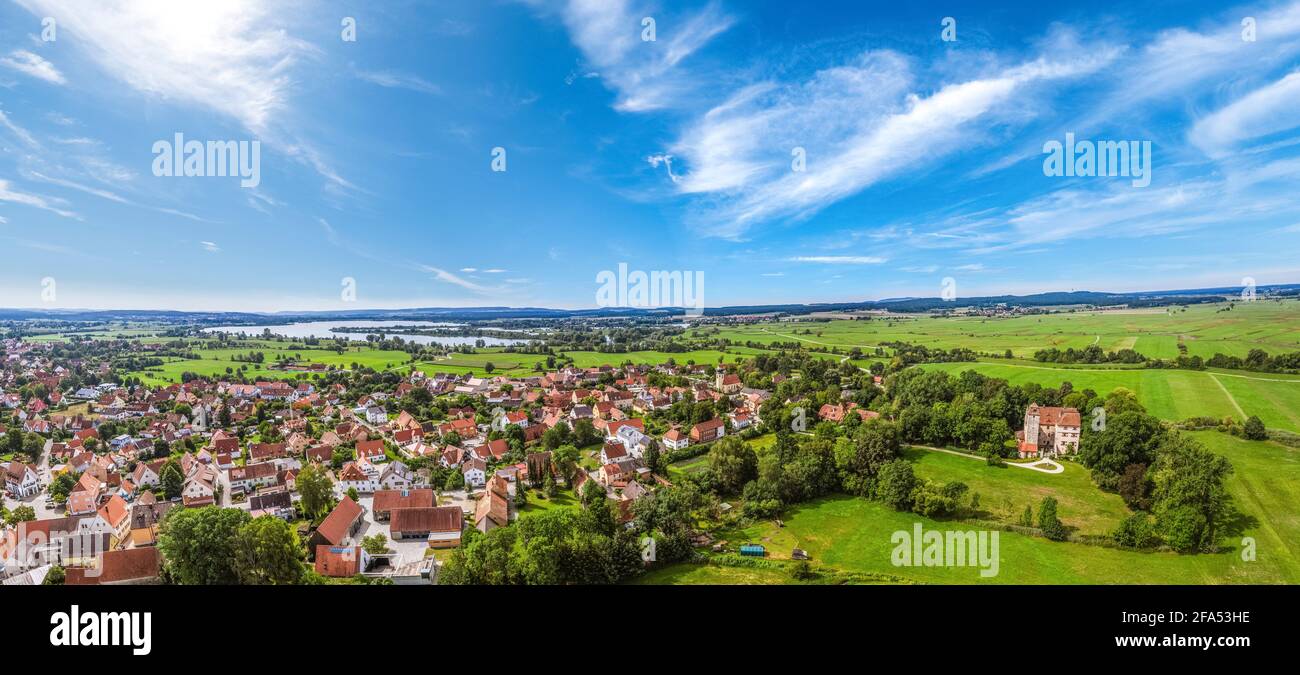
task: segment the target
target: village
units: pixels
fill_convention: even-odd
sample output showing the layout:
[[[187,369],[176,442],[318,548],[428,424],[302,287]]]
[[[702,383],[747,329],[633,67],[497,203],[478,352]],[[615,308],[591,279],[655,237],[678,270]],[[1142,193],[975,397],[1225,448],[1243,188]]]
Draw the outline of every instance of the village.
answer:
[[[487,532],[518,519],[516,499],[521,483],[582,494],[593,484],[615,505],[620,523],[632,520],[632,505],[669,481],[648,466],[647,457],[701,451],[727,435],[751,431],[770,392],[744,387],[738,375],[712,366],[646,366],[570,368],[528,377],[478,377],[413,371],[393,387],[350,398],[344,383],[318,387],[309,380],[236,382],[201,380],[155,388],[104,383],[65,391],[70,364],[55,364],[42,345],[6,340],[5,378],[41,386],[44,396],[23,398],[8,385],[0,401],[15,425],[0,429],[0,447],[14,447],[18,455],[3,464],[7,513],[26,516],[11,522],[0,539],[0,575],[6,583],[40,583],[52,568],[62,568],[68,583],[157,583],[162,559],[156,545],[161,524],[171,510],[219,506],[300,523],[304,517],[298,479],[304,471],[322,470],[330,485],[331,510],[299,531],[316,572],[326,577],[376,576],[402,583],[436,583],[436,550],[457,547],[466,528]],[[723,403],[726,414],[688,424],[646,420],[682,401]],[[586,456],[557,463],[544,437],[552,429],[563,436],[586,435],[597,441]],[[415,391],[421,400],[455,400],[469,405],[448,405],[444,419],[429,423],[392,407]],[[879,415],[847,404],[822,406],[819,417],[836,422],[854,411],[865,419]],[[654,386],[648,381],[660,377],[680,378],[690,386]],[[68,415],[71,404],[88,412]],[[363,546],[363,541],[377,537],[378,546]],[[111,433],[130,427],[135,433]]]
[[[85,368],[83,363],[56,364],[45,345],[9,340],[4,343],[6,389],[0,400],[13,425],[0,428],[0,446],[14,452],[4,464],[6,527],[0,540],[0,584],[41,583],[56,568],[68,584],[158,583],[163,561],[157,545],[161,526],[170,511],[212,506],[281,519],[296,526],[314,572],[329,578],[381,578],[404,584],[437,583],[438,552],[458,547],[467,528],[484,533],[509,525],[520,516],[522,485],[536,489],[537,498],[554,497],[561,488],[576,496],[600,494],[613,505],[618,522],[630,527],[635,503],[668,485],[667,459],[697,457],[726,435],[754,435],[762,424],[760,411],[772,392],[744,386],[740,375],[722,366],[677,364],[571,367],[526,377],[411,372],[391,386],[356,396],[341,382],[319,385],[308,379],[235,382],[214,378],[156,387],[105,382],[69,389],[70,367]],[[1077,409],[1032,406],[1026,410],[1024,431],[1017,432],[1016,451],[1022,459],[1075,453],[1080,431]],[[816,419],[838,425],[850,416],[865,423],[882,415],[847,400],[819,406]],[[685,424],[665,418],[664,413],[683,401],[726,412]],[[398,406],[413,401],[442,402],[438,421],[421,420]],[[12,389],[20,381],[44,394],[24,397]]]

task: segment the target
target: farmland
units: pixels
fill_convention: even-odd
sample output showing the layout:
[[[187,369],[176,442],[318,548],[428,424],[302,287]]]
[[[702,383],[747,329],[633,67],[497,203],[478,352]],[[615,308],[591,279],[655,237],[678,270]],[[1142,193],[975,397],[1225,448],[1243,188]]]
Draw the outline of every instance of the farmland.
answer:
[[[1249,415],[1259,416],[1266,426],[1300,432],[1300,377],[1257,373],[1150,369],[1061,367],[1020,363],[980,362],[971,363],[923,364],[921,368],[942,370],[955,374],[968,370],[975,370],[989,376],[1004,379],[1014,385],[1032,382],[1056,388],[1068,380],[1075,389],[1092,389],[1102,396],[1121,386],[1133,391],[1149,412],[1164,419],[1175,421],[1197,416],[1221,418],[1234,417],[1240,420]]]
[[[1243,357],[1254,347],[1274,353],[1300,351],[1300,300],[1287,300],[1278,302],[1235,303],[1229,311],[1227,303],[1152,309],[1077,311],[1006,318],[983,317],[935,318],[917,315],[874,317],[869,320],[836,320],[825,322],[770,322],[719,330],[716,336],[742,343],[803,342],[811,347],[872,349],[885,342],[907,342],[945,349],[960,347],[1001,354],[1009,349],[1016,357],[1031,357],[1035,351],[1049,347],[1082,349],[1095,343],[1106,351],[1133,349],[1152,358],[1172,359],[1178,356],[1180,341],[1190,354],[1209,358],[1217,352]]]
[[[410,358],[404,351],[380,350],[365,346],[353,347],[342,353],[318,349],[300,349],[275,345],[283,343],[269,342],[250,348],[193,349],[198,359],[167,358],[161,366],[155,366],[125,373],[129,376],[138,377],[147,384],[156,385],[180,382],[182,373],[189,372],[201,375],[219,377],[242,367],[249,378],[295,378],[303,373],[272,369],[272,365],[279,359],[292,358],[304,363],[320,363],[338,368],[350,368],[354,364],[382,370],[405,363]],[[251,351],[259,351],[265,356],[262,363],[237,360],[235,358],[245,356]]]

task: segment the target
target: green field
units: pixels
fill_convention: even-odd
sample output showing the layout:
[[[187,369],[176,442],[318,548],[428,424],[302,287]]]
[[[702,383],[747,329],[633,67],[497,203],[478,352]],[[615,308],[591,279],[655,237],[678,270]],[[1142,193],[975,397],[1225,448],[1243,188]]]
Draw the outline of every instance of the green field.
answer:
[[[729,363],[733,363],[742,356],[728,354],[714,350],[696,350],[678,353],[643,351],[620,353],[610,353],[577,351],[565,352],[564,355],[574,359],[574,365],[583,368],[604,365],[616,366],[626,362],[655,365],[665,363],[670,360],[679,365],[695,364],[700,365],[710,364],[717,365],[720,358]]]
[[[295,358],[302,362],[319,363],[346,369],[355,364],[380,370],[405,364],[410,356],[402,351],[374,349],[364,345],[351,348],[342,355],[330,350],[285,348],[282,343],[266,342],[254,347],[211,349],[193,349],[200,359],[184,359],[169,357],[163,365],[126,373],[151,385],[162,385],[180,382],[182,373],[191,372],[206,376],[219,377],[226,374],[228,367],[233,371],[243,366],[249,378],[288,379],[299,377],[303,371],[278,370],[270,368],[279,358]],[[251,350],[264,353],[265,360],[261,364],[234,360],[235,356],[247,355]]]
[[[979,362],[966,363],[922,364],[921,368],[943,370],[954,375],[966,370],[975,370],[989,376],[1004,379],[1014,385],[1035,382],[1045,386],[1058,387],[1062,382],[1070,381],[1076,390],[1091,389],[1103,396],[1119,386],[1132,390],[1149,412],[1164,419],[1181,420],[1196,416],[1244,418],[1242,414],[1259,416],[1266,426],[1300,432],[1300,379],[1294,376],[1250,373],[1152,369],[1086,368],[1016,363]]]
[[[1094,485],[1086,468],[1074,463],[1064,463],[1065,473],[1051,474],[1009,466],[992,468],[983,461],[948,454],[910,448],[904,456],[915,464],[914,469],[918,476],[939,482],[959,481],[969,486],[971,492],[979,494],[984,518],[1013,525],[1017,524],[1026,506],[1031,506],[1036,510],[1044,496],[1052,496],[1058,500],[1061,520],[1066,526],[1081,534],[1106,534],[1112,531],[1129,512],[1119,495],[1102,492]]]
[[[1272,442],[1254,442],[1209,430],[1191,434],[1212,450],[1228,457],[1236,470],[1226,484],[1244,518],[1240,535],[1255,538],[1257,560],[1241,560],[1241,539],[1226,538],[1227,552],[1210,555],[1138,552],[1067,542],[1062,543],[1001,531],[999,575],[988,580],[980,577],[976,568],[894,567],[891,561],[891,535],[898,530],[910,531],[918,521],[927,530],[974,530],[974,526],[957,521],[938,521],[892,510],[878,503],[854,497],[830,497],[794,507],[783,517],[784,527],[766,521],[717,534],[734,545],[750,542],[764,544],[772,560],[787,560],[793,547],[803,548],[812,555],[814,567],[831,579],[860,574],[892,575],[923,583],[1007,583],[1054,584],[1125,583],[1167,584],[1300,583],[1300,515],[1294,505],[1300,502],[1300,451]],[[942,481],[960,480],[980,494],[987,519],[1014,522],[1026,504],[1049,494],[1058,498],[1061,520],[1081,534],[1098,534],[1108,530],[1128,512],[1118,497],[1095,489],[1082,466],[1067,464],[1065,474],[1052,475],[1008,467],[991,467],[982,462],[936,452],[909,450],[907,456],[919,476]],[[649,573],[641,583],[789,583],[788,577],[777,570],[728,568],[679,563]]]
[[[923,316],[876,317],[868,321],[840,320],[825,322],[785,321],[722,329],[715,336],[736,341],[764,343],[801,341],[810,346],[871,349],[883,343],[900,341],[942,348],[966,347],[985,352],[1002,353],[1009,348],[1017,357],[1031,357],[1035,351],[1049,347],[1081,349],[1095,343],[1107,351],[1131,348],[1153,358],[1176,359],[1180,340],[1190,354],[1207,358],[1218,352],[1243,357],[1253,347],[1273,353],[1300,351],[1300,300],[1236,303],[1231,311],[1222,311],[1227,303],[1168,308],[1068,312],[1007,318],[972,317],[934,318]],[[700,335],[714,336],[712,331],[701,330]]]

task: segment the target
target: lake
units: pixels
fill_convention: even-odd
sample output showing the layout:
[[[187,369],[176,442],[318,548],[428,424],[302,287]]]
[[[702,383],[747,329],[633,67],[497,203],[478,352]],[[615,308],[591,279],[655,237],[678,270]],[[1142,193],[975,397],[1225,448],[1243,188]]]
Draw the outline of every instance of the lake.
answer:
[[[487,346],[502,346],[526,344],[528,340],[514,340],[491,337],[461,336],[433,336],[393,332],[386,329],[400,326],[446,328],[466,325],[460,323],[417,321],[348,320],[344,321],[318,321],[271,325],[229,326],[204,328],[203,332],[224,332],[234,334],[242,333],[255,338],[267,330],[273,334],[291,338],[341,338],[353,341],[365,341],[367,332],[343,332],[332,330],[336,328],[365,328],[372,334],[383,334],[387,337],[400,337],[408,342],[420,344],[436,344],[446,346],[475,345],[480,339]]]

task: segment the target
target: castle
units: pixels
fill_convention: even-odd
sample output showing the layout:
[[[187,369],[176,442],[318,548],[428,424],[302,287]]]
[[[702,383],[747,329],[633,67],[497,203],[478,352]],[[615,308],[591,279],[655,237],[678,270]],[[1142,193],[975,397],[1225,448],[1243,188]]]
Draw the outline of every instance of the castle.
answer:
[[[1049,407],[1032,404],[1026,409],[1024,430],[1017,433],[1019,444],[1018,450],[1020,458],[1054,456],[1064,454],[1073,454],[1078,450],[1081,427],[1080,414],[1076,408]]]

